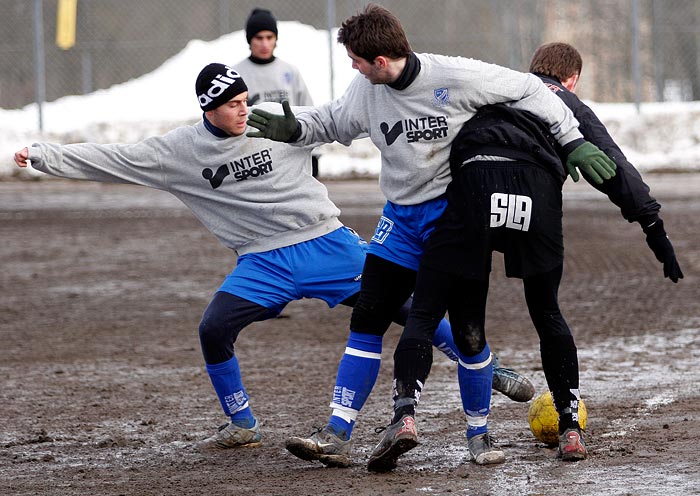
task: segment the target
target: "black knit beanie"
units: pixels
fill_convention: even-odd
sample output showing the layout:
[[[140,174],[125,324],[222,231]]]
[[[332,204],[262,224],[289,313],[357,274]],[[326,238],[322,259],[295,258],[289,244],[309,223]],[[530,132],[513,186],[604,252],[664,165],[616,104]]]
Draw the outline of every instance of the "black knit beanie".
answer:
[[[222,105],[241,93],[249,90],[240,74],[230,67],[220,63],[211,63],[204,67],[200,72],[196,80],[196,93],[201,109],[205,112],[216,108]]]
[[[261,31],[268,30],[273,32],[276,36],[278,35],[277,22],[270,10],[255,8],[251,13],[246,23],[246,38],[248,43],[250,44],[252,38]]]

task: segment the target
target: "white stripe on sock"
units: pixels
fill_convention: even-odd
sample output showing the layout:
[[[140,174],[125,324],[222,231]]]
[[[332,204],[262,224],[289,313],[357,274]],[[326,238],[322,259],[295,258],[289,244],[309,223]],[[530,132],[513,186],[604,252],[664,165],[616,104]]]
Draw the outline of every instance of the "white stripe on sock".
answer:
[[[482,427],[487,425],[488,416],[473,416],[467,415],[467,424],[472,427]]]
[[[359,357],[364,358],[379,360],[381,360],[381,353],[369,352],[348,347],[346,347],[344,353],[350,355]]]
[[[469,370],[478,370],[484,368],[490,364],[492,360],[492,354],[490,354],[488,358],[485,360],[479,363],[467,363],[463,362],[460,358],[459,363],[459,365]]]
[[[231,411],[231,414],[237,413],[246,409],[249,408],[249,403],[247,400],[245,403],[234,410]],[[229,405],[229,410],[230,408],[233,405]]]
[[[357,410],[342,406],[336,403],[330,403],[329,405],[333,410],[332,415],[340,418],[348,422],[354,422],[360,412]]]

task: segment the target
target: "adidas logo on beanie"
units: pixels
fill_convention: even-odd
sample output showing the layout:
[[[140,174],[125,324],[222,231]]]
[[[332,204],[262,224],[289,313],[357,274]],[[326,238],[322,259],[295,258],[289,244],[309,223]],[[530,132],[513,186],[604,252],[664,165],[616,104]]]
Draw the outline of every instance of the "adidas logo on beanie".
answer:
[[[216,108],[222,105],[241,93],[248,91],[248,88],[240,74],[230,67],[226,65],[218,63],[211,63],[201,70],[196,80],[196,92],[200,107],[205,112]]]

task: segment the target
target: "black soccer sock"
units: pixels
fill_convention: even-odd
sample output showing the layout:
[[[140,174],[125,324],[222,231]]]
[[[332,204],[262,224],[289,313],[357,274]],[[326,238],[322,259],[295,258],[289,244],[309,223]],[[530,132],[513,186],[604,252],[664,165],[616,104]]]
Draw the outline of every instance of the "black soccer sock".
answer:
[[[415,408],[418,402],[423,388],[429,374],[432,363],[432,342],[416,339],[408,339],[400,341],[394,354],[394,416],[391,424],[398,422],[403,415],[409,414],[415,416]]]
[[[560,433],[569,428],[578,428],[579,376],[577,352],[573,337],[569,335],[549,337],[546,342],[542,341],[540,345],[543,369],[548,386],[552,394],[555,407],[560,417],[559,425]]]

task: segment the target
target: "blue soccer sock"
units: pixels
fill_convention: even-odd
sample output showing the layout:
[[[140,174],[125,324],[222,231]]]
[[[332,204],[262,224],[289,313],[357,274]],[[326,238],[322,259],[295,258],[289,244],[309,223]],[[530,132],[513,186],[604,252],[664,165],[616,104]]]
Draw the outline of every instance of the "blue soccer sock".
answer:
[[[458,379],[463,407],[467,417],[467,436],[468,438],[488,432],[487,423],[490,406],[493,375],[493,366],[492,357],[487,343],[483,351],[471,357],[459,354]]]
[[[230,417],[233,423],[242,427],[247,428],[253,427],[255,423],[255,419],[249,406],[248,397],[242,382],[238,361],[235,355],[230,359],[218,364],[206,364],[206,369],[210,377],[211,381],[225,414]]]
[[[365,403],[376,381],[381,363],[382,336],[368,334],[351,331],[345,351],[339,365],[332,401],[330,406],[333,410],[327,427],[334,433],[345,440],[350,438],[357,416]]]
[[[447,356],[450,360],[457,362],[458,360],[458,352],[454,340],[450,323],[444,317],[440,322],[433,336],[433,345]]]

